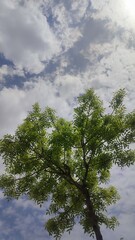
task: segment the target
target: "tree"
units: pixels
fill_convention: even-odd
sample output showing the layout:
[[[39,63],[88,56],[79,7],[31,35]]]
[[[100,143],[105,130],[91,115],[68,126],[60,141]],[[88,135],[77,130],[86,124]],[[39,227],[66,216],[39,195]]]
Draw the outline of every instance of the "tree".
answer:
[[[127,113],[123,101],[125,94],[125,90],[121,89],[115,93],[110,104],[110,110],[108,114],[103,107],[102,101],[98,98],[93,89],[89,89],[82,95],[78,97],[78,105],[74,110],[74,116],[72,121],[69,121],[56,115],[55,111],[47,107],[43,112],[37,103],[33,106],[33,110],[28,115],[22,124],[17,129],[14,135],[5,135],[0,142],[0,153],[6,167],[5,173],[0,178],[0,186],[3,190],[6,198],[18,198],[24,194],[40,205],[49,200],[50,204],[46,214],[52,215],[44,227],[58,240],[65,231],[70,232],[77,221],[81,224],[85,232],[91,236],[95,235],[97,240],[103,240],[100,227],[104,223],[108,228],[113,229],[119,223],[115,217],[108,218],[106,214],[107,206],[114,203],[120,198],[115,187],[106,185],[110,178],[110,171],[113,164],[117,164],[120,167],[129,166],[135,162],[135,151],[130,148],[130,144],[135,142],[135,111]]]

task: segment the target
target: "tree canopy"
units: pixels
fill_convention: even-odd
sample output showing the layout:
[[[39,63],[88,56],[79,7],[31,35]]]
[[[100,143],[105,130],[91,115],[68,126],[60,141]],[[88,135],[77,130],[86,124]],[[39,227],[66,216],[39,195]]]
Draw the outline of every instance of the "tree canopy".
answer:
[[[116,203],[120,196],[114,186],[108,186],[112,165],[115,164],[120,167],[129,166],[135,162],[135,150],[130,148],[131,143],[135,143],[135,111],[127,113],[125,106],[123,105],[123,101],[125,94],[125,90],[121,89],[115,93],[110,104],[109,114],[103,107],[103,103],[95,93],[93,89],[88,89],[86,92],[78,97],[78,104],[74,111],[74,116],[72,122],[58,116],[54,110],[48,107],[42,112],[37,102],[24,121],[17,129],[14,135],[5,135],[0,141],[0,153],[6,168],[4,174],[0,176],[0,186],[3,190],[4,194],[7,198],[18,198],[25,194],[30,199],[41,205],[45,202],[49,200],[50,204],[46,212],[50,217],[45,226],[49,233],[58,240],[65,231],[71,232],[77,221],[83,228],[85,233],[87,233],[91,236],[95,236],[97,240],[103,240],[100,227],[104,223],[109,229],[114,229],[118,222],[113,215],[110,219],[107,215],[107,206]]]

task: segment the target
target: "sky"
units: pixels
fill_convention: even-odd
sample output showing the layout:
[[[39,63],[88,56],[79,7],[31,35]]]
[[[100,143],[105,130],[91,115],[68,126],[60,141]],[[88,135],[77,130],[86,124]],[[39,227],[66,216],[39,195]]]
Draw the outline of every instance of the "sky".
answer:
[[[0,137],[8,133],[14,134],[15,129],[23,120],[35,102],[39,102],[42,109],[48,106],[54,108],[60,116],[71,120],[76,97],[88,88],[93,88],[104,102],[107,107],[113,93],[120,88],[125,88],[127,92],[125,103],[128,111],[132,111],[135,107],[135,21],[135,0],[37,0],[0,0]],[[7,202],[0,191],[0,240],[35,240],[52,239],[44,229],[44,223],[48,220],[45,214],[46,204],[40,209],[35,203],[24,198]],[[113,167],[112,171],[111,183],[116,186],[121,196],[121,200],[116,204],[108,209],[108,214],[115,214],[120,222],[120,226],[113,231],[106,229],[102,227],[104,240],[111,239],[109,240],[124,238],[124,240],[134,240],[135,232],[135,185],[134,181],[135,173],[135,166],[128,168],[120,169],[117,167]],[[78,224],[71,234],[64,234],[62,240],[82,239],[86,240],[90,239],[88,235],[85,236],[81,228]],[[4,167],[0,158],[0,173],[4,173]]]

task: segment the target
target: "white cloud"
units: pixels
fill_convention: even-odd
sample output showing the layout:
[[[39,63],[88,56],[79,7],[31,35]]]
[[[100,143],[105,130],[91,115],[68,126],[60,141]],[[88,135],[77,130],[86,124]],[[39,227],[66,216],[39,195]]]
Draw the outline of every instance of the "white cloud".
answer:
[[[38,101],[41,107],[44,108],[47,106],[48,106],[56,110],[58,115],[62,116],[63,117],[68,117],[71,111],[71,109],[69,105],[66,100],[59,96],[58,97],[58,92],[55,84],[52,83],[46,80],[39,77],[40,78],[37,78],[35,83],[31,82],[25,84],[25,99],[27,99],[25,102],[25,106],[27,106],[27,109],[31,107],[31,105]]]
[[[10,59],[18,68],[23,68],[27,71],[37,73],[41,72],[44,68],[43,61],[47,61],[60,51],[60,46],[58,41],[49,26],[46,19],[38,5],[32,1],[28,1],[23,5],[20,4],[20,2],[7,0],[2,2],[1,1],[0,16],[0,50],[6,58]]]
[[[29,200],[29,204],[25,204],[25,202],[28,202],[28,200],[23,200],[20,205],[17,205],[18,202],[20,202],[20,198],[18,201],[12,201],[5,204],[4,205],[4,201],[1,202],[2,208],[1,206],[1,211],[0,232],[0,238],[3,239],[10,239],[10,240],[19,238],[20,239],[27,239],[34,240],[41,239],[46,239],[48,238],[48,234],[44,229],[43,227],[45,218],[43,213],[41,209],[34,204],[32,205]]]
[[[47,106],[54,108],[58,113],[59,115],[63,116],[68,117],[71,112],[71,108],[67,102],[67,97],[62,95],[63,96],[57,96],[58,91],[57,87],[50,82],[46,80],[46,81],[42,79],[40,77],[32,81],[26,82],[24,86],[24,89],[12,88],[3,88],[0,92],[0,110],[1,114],[0,123],[1,128],[0,135],[2,136],[3,134],[10,133],[14,133],[15,130],[18,124],[20,124],[27,114],[27,113],[31,108],[31,107],[35,102],[39,102],[39,103],[43,109]],[[70,81],[70,89],[72,88],[71,79]],[[73,96],[73,91],[72,92],[72,98]],[[77,80],[76,82],[76,87],[77,85]],[[75,89],[74,89],[75,92],[77,90]],[[70,95],[69,98],[70,100]]]
[[[5,81],[5,76],[9,76],[13,77],[15,75],[24,77],[24,72],[20,69],[16,67],[16,69],[14,66],[14,68],[7,65],[2,65],[0,68],[0,81],[3,82]]]
[[[82,36],[81,32],[78,27],[72,26],[72,19],[70,15],[70,13],[65,7],[62,3],[60,3],[55,6],[53,10],[54,17],[56,18],[56,23],[54,25],[56,35],[57,35],[61,42],[61,44],[64,48],[64,52],[65,51],[73,46],[76,41]]]
[[[126,104],[129,110],[133,109],[135,105],[135,101],[133,96],[133,92],[135,88],[135,82],[134,78],[135,74],[135,52],[131,48],[127,48],[125,42],[121,42],[119,39],[115,38],[111,42],[103,43],[91,43],[88,48],[82,51],[83,56],[89,60],[92,66],[88,67],[85,73],[85,79],[89,79],[90,84],[89,85],[97,90],[98,94],[106,101],[110,100],[112,93],[120,88],[126,88],[128,96]],[[106,94],[108,96],[106,99]]]
[[[88,14],[87,9],[89,5],[90,2],[87,0],[81,1],[83,0],[78,0],[76,1],[77,0],[71,2],[71,8],[73,12],[72,13],[72,17],[76,19],[76,21],[81,21],[85,16],[87,17],[89,17],[85,15]]]
[[[67,74],[65,75],[63,75],[56,77],[55,84],[58,89],[59,94],[62,99],[67,101],[71,103],[72,105],[74,102],[74,98],[78,96],[80,93],[84,91],[84,85],[82,81],[81,77],[78,73],[78,76]]]
[[[120,26],[126,30],[127,29],[131,30],[131,31],[135,32],[134,24],[135,18],[133,14],[131,14],[131,13],[127,7],[127,2],[131,2],[131,8],[135,10],[135,6],[133,3],[133,1],[127,0],[122,0],[124,1],[119,0],[115,0],[111,1],[112,0],[101,1],[95,0],[91,0],[93,9],[94,9],[94,12],[92,16],[97,19],[109,19],[113,24],[113,26]]]
[[[1,129],[0,133],[1,137],[3,134],[9,133],[13,133],[16,127],[24,117],[25,115],[23,103],[25,95],[23,91],[21,90],[16,89],[18,88],[10,89],[4,88],[0,93],[0,115],[1,113],[0,123]]]

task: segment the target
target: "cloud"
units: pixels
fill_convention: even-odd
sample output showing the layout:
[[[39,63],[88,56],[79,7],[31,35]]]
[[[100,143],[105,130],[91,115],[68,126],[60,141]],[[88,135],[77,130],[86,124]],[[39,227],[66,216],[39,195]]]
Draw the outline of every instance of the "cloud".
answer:
[[[68,75],[64,75],[58,76],[55,80],[55,84],[58,89],[59,94],[62,99],[70,104],[73,104],[74,100],[74,98],[76,98],[80,93],[84,91],[84,86],[81,78],[79,74],[78,75],[78,76],[71,75],[67,74]],[[71,109],[72,111],[72,108]]]
[[[48,233],[44,230],[44,221],[46,221],[46,217],[43,211],[36,205],[30,201],[29,201],[25,199],[24,198],[22,202],[20,198],[18,201],[12,201],[8,202],[3,200],[0,201],[1,218],[0,225],[0,237],[1,239],[10,240],[15,239],[15,240],[19,239],[21,240],[26,239],[35,240],[39,239],[41,240],[45,239],[49,239]],[[20,201],[20,206],[19,204]]]
[[[25,1],[25,5],[21,5],[20,2],[7,0],[1,3],[0,14],[0,50],[6,58],[10,59],[16,66],[23,69],[27,72],[38,73],[44,70],[44,66],[43,62],[50,59],[60,51],[60,47],[59,43],[51,29],[48,24],[45,16],[33,1]]]
[[[16,127],[24,117],[25,115],[23,106],[23,102],[25,95],[23,91],[21,90],[16,89],[18,88],[10,89],[5,88],[1,91],[0,92],[0,115],[1,113],[0,123],[1,129],[0,134],[1,136],[9,132],[9,133],[13,133]]]
[[[74,45],[82,36],[80,25],[83,25],[84,19],[88,19],[89,17],[90,2],[86,0],[82,2],[80,1],[69,1],[67,4],[67,1],[60,1],[57,4],[56,1],[45,1],[41,0],[37,2],[33,0],[26,1],[7,0],[1,3],[0,18],[0,36],[1,34],[0,43],[0,50],[4,55],[7,59],[11,60],[17,69],[22,69],[26,72],[33,73],[39,73],[43,71],[46,65],[50,60],[74,46]],[[51,19],[49,14],[47,13],[51,13]]]
[[[16,87],[12,88],[8,88],[4,87],[0,92],[0,115],[1,113],[0,124],[1,128],[0,135],[2,136],[3,134],[10,133],[14,133],[14,132],[19,123],[20,124],[27,114],[27,113],[32,107],[32,106],[35,102],[39,102],[39,103],[43,109],[47,106],[54,108],[58,113],[59,115],[68,117],[69,116],[71,112],[71,108],[67,100],[67,96],[64,96],[61,91],[61,96],[58,95],[58,90],[56,86],[57,85],[59,85],[59,83],[54,84],[49,81],[48,82],[46,78],[44,79],[39,77],[34,79],[29,80],[29,82],[25,82],[24,87],[23,89],[19,89]],[[74,89],[71,94],[73,99],[73,91],[76,90],[77,85],[77,81],[75,81],[75,85],[74,88],[72,88],[72,81],[73,77],[72,79],[66,80],[65,79],[65,84],[67,80],[67,87],[69,84],[69,89]],[[62,83],[62,88],[64,92],[64,87]],[[68,96],[68,99],[70,99],[70,96]],[[78,87],[78,92],[79,90],[79,85]]]
[[[127,4],[128,0],[122,0],[124,1],[119,0],[115,0],[113,1],[109,0],[101,1],[95,0],[91,0],[93,11],[92,17],[96,19],[104,19],[108,20],[113,27],[121,27],[125,30],[127,30],[127,29],[132,31],[135,32],[134,25],[134,21],[135,19],[133,14],[131,14],[131,11],[127,8]],[[135,6],[133,3],[133,1],[129,1],[131,6],[131,10],[135,8]]]
[[[3,87],[3,83],[7,80],[5,79],[8,75],[8,77],[14,77],[15,75],[19,76],[24,77],[24,72],[22,71],[23,70],[15,67],[14,68],[5,64],[1,66],[0,69],[0,83]]]
[[[71,12],[73,19],[74,19],[79,22],[80,21],[83,19],[88,17],[90,8],[91,6],[91,1],[86,0],[82,1],[80,0],[76,0],[74,1],[70,1],[71,3]],[[67,1],[64,2],[67,3]]]
[[[70,14],[63,3],[59,3],[54,6],[53,13],[53,17],[54,17],[56,22],[54,24],[55,33],[57,37],[58,37],[60,41],[64,51],[67,51],[67,49],[71,48],[78,39],[82,36],[80,31],[78,27],[72,24],[72,19]]]

